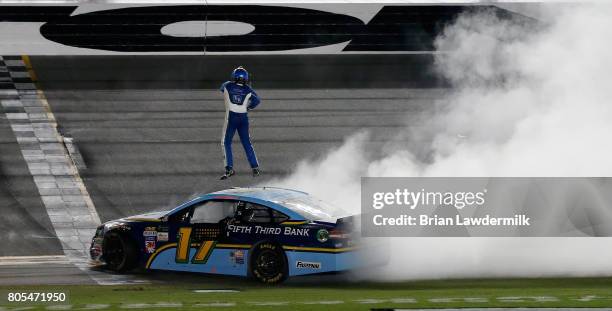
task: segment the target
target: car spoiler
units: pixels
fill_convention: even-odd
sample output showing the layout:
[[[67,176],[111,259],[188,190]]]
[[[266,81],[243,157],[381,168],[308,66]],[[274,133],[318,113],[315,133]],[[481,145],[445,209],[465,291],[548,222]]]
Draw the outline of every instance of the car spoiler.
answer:
[[[337,219],[336,224],[336,228],[340,230],[347,231],[360,231],[360,227],[361,215],[351,215],[353,216],[342,217]]]

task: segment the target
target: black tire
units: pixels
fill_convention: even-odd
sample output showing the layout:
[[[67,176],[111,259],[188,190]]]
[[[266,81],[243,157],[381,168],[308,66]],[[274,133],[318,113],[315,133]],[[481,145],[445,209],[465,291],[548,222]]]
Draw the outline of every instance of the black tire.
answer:
[[[135,267],[137,262],[137,250],[133,242],[125,235],[115,232],[111,232],[105,235],[103,243],[103,258],[106,264],[106,268],[119,273],[125,272],[129,271]]]
[[[251,276],[260,282],[268,284],[276,284],[281,283],[287,279],[288,275],[288,268],[287,259],[281,246],[277,244],[268,242],[262,242],[253,247],[249,262],[250,274]]]

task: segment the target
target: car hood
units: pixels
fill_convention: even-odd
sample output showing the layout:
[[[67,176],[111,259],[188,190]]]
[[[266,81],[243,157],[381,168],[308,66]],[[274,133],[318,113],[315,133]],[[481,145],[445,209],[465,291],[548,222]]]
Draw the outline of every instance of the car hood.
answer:
[[[119,219],[119,221],[134,222],[158,221],[168,213],[167,211],[164,211],[160,212],[153,212],[130,216],[123,218]]]

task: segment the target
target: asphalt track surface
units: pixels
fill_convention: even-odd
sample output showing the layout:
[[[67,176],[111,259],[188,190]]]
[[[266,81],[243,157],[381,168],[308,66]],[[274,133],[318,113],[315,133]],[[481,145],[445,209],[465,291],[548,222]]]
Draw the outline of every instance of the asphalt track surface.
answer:
[[[252,280],[247,280],[242,277],[166,271],[151,271],[139,270],[133,271],[128,274],[114,274],[100,267],[92,266],[80,268],[80,263],[75,264],[63,256],[35,256],[37,257],[8,258],[0,260],[0,286],[39,285],[122,285],[155,284],[192,285],[213,284],[217,286],[230,288],[242,285],[246,282],[256,282]],[[315,285],[324,282],[341,282],[353,279],[352,274],[325,274],[321,275],[303,276],[289,279],[286,283],[296,285]]]
[[[72,136],[83,157],[86,167],[80,174],[102,221],[150,211],[169,209],[197,194],[238,186],[263,185],[268,180],[290,174],[300,161],[319,158],[351,136],[362,131],[371,132],[367,149],[377,151],[408,127],[421,126],[416,122],[441,94],[441,89],[430,88],[437,83],[423,67],[431,62],[431,56],[389,56],[384,59],[367,56],[334,57],[330,56],[304,57],[276,57],[119,57],[107,58],[85,57],[38,57],[33,59],[34,70],[63,136]],[[0,119],[0,136],[2,140],[0,203],[5,207],[1,233],[4,237],[0,256],[19,256],[62,255],[62,251],[7,120]],[[234,140],[235,167],[238,174],[229,181],[218,181],[223,171],[221,136],[224,119],[224,105],[217,87],[237,63],[245,65],[257,74],[254,87],[262,98],[262,104],[250,115],[251,135],[263,173],[258,179],[252,177],[237,135]],[[100,272],[77,266],[68,261],[43,264],[25,261],[11,265],[9,261],[0,267],[0,284],[81,283],[92,282]],[[290,79],[280,79],[289,67],[293,73]],[[411,79],[393,79],[400,74],[409,74]]]
[[[95,281],[75,265],[69,262],[65,256],[61,255],[50,256],[14,257],[4,257],[0,259],[0,285],[27,285],[50,284],[58,285],[63,284],[95,284]]]
[[[62,254],[62,249],[51,225],[49,218],[40,198],[38,191],[27,167],[10,125],[4,114],[0,108],[0,204],[2,217],[0,223],[0,239],[2,243],[0,249],[0,256],[54,255]],[[11,112],[5,108],[3,112]]]
[[[263,100],[259,108],[250,114],[251,135],[263,173],[257,180],[252,177],[237,135],[234,139],[235,168],[238,174],[229,181],[218,181],[224,167],[221,146],[221,133],[224,120],[224,106],[218,90],[179,89],[149,90],[49,90],[45,92],[50,105],[64,133],[73,137],[88,167],[81,174],[102,221],[155,210],[169,209],[198,193],[205,193],[230,187],[264,184],[267,179],[288,175],[300,160],[321,158],[328,150],[342,145],[345,138],[364,130],[371,132],[368,150],[378,150],[414,121],[439,95],[439,91],[411,89],[361,89],[357,90],[327,89],[293,90],[263,89],[258,91]]]
[[[289,174],[301,160],[321,158],[331,149],[341,146],[346,138],[361,131],[369,131],[368,150],[381,149],[401,131],[414,125],[441,95],[440,89],[259,89],[262,103],[250,116],[252,138],[263,173],[261,177],[253,179],[237,135],[234,141],[236,175],[229,181],[218,181],[223,169],[223,158],[221,148],[221,132],[224,120],[224,105],[219,91],[211,89],[47,89],[45,94],[64,135],[72,135],[88,167],[81,174],[102,221],[155,210],[169,209],[199,193],[205,193],[234,186],[249,186]],[[1,266],[0,284],[78,284],[95,282],[87,274],[68,261],[50,264],[27,263]],[[173,282],[176,278],[174,274],[157,273],[153,275],[137,274],[136,279],[157,282]],[[318,278],[301,278],[300,282],[317,282]],[[84,270],[90,275],[95,276],[106,272]],[[195,277],[195,282],[202,281],[201,277]],[[190,278],[180,278],[188,283]]]

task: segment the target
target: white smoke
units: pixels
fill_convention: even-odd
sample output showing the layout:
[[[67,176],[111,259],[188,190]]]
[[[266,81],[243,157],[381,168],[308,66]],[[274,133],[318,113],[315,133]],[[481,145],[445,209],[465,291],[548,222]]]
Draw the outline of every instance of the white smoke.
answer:
[[[345,144],[318,161],[303,162],[290,177],[272,183],[286,187],[301,189],[334,203],[359,208],[360,176],[612,176],[612,93],[609,89],[612,85],[612,5],[593,5],[558,8],[545,13],[553,18],[544,25],[532,23],[525,19],[502,20],[489,10],[464,14],[437,39],[436,71],[452,84],[444,104],[438,107],[430,126],[421,130],[406,130],[400,136],[433,142],[429,145],[385,148],[390,151],[372,156],[365,143],[367,132],[348,138]],[[399,238],[392,241],[391,264],[375,274],[386,279],[503,276],[612,275],[612,238]],[[418,157],[424,149],[432,156],[424,160]]]

